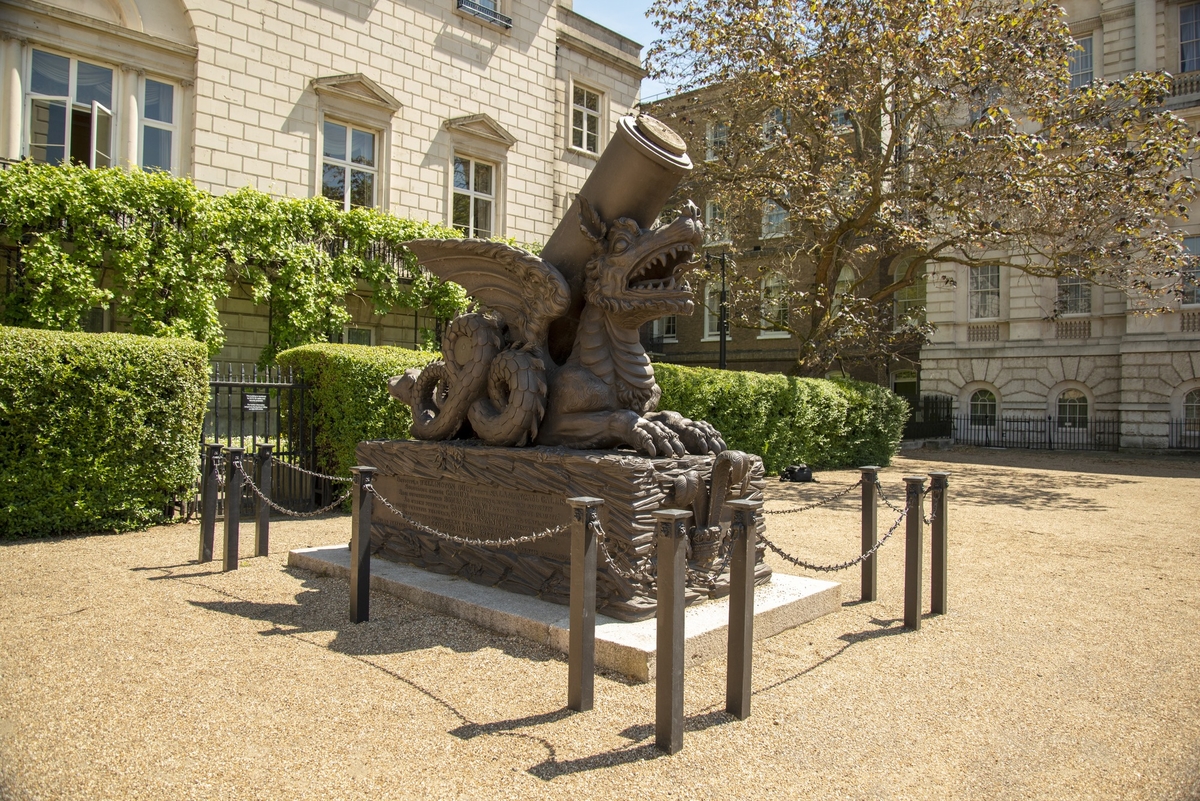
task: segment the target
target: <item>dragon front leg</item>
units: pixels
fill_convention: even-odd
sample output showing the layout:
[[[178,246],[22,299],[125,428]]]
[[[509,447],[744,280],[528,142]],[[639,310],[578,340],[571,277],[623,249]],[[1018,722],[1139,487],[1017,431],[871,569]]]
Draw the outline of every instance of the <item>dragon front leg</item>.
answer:
[[[537,444],[563,446],[582,449],[597,448],[614,448],[625,445],[648,457],[675,457],[684,455],[686,450],[678,435],[669,428],[629,410],[582,412],[548,415],[538,437]]]
[[[668,411],[659,411],[645,415],[645,419],[667,428],[676,434],[686,448],[687,453],[702,455],[709,453],[718,454],[726,450],[727,446],[721,434],[708,422],[689,419],[676,412]]]

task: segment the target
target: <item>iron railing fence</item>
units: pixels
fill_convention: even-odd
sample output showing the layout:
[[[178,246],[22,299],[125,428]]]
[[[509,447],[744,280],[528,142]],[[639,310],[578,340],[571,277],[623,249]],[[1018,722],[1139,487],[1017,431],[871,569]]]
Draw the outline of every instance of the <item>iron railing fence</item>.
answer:
[[[922,439],[951,437],[953,427],[953,397],[946,395],[929,394],[923,395],[919,404],[910,408],[910,416],[904,427],[903,439]]]
[[[209,401],[204,421],[203,441],[244,448],[249,472],[256,443],[265,442],[273,445],[272,500],[299,511],[307,511],[318,507],[323,499],[333,496],[328,481],[316,479],[293,468],[316,471],[315,433],[310,387],[291,369],[232,363],[215,363],[211,367]],[[251,493],[243,495],[243,507],[248,510],[254,502]],[[223,493],[218,502],[223,507]]]
[[[987,447],[1065,450],[1116,451],[1119,447],[1119,417],[1040,417],[956,415],[953,424],[953,439],[955,443]]]
[[[1192,419],[1171,419],[1169,425],[1168,449],[1200,450],[1200,421]]]

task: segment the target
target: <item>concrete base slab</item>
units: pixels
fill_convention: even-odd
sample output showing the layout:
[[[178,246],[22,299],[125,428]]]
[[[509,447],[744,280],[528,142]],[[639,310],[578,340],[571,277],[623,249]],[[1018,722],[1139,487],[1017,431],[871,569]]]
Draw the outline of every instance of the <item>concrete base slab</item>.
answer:
[[[569,640],[569,609],[565,606],[382,559],[371,560],[371,589],[389,594],[440,613],[463,619],[501,634],[519,636],[567,653]],[[841,609],[841,585],[833,582],[774,573],[771,582],[756,588],[754,634],[758,641]],[[597,614],[596,635],[596,665],[638,681],[650,681],[655,675],[656,619],[628,623]],[[725,655],[727,644],[728,598],[701,602],[688,607],[685,614],[685,664],[689,667]],[[292,550],[289,554],[288,565],[349,581],[349,549],[345,544]]]

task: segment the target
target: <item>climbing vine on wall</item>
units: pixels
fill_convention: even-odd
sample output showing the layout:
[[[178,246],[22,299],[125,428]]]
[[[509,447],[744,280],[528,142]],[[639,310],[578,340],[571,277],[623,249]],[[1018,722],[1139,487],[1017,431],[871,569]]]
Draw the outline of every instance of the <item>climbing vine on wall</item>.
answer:
[[[234,281],[246,286],[256,303],[270,305],[270,343],[263,359],[290,347],[324,340],[349,320],[345,298],[366,284],[378,314],[398,308],[426,309],[434,318],[447,319],[467,305],[464,290],[421,271],[403,243],[415,238],[453,238],[462,234],[444,226],[395,217],[373,209],[341,210],[323,198],[275,198],[249,187],[220,197],[199,190],[189,181],[160,173],[22,164],[0,171],[0,243],[19,249],[19,258],[10,259],[0,319],[7,325],[79,331],[90,308],[111,304],[132,333],[192,338],[205,343],[214,355],[225,341],[217,313],[217,299],[227,296]]]

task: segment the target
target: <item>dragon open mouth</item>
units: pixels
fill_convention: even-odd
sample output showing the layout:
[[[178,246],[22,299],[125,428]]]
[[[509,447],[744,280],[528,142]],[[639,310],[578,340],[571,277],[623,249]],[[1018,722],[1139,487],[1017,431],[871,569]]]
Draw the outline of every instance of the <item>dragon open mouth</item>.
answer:
[[[689,290],[686,282],[680,284],[676,279],[676,275],[680,268],[692,261],[695,254],[694,247],[687,243],[679,243],[665,248],[643,261],[630,278],[627,287],[632,290],[674,291],[680,289]]]

